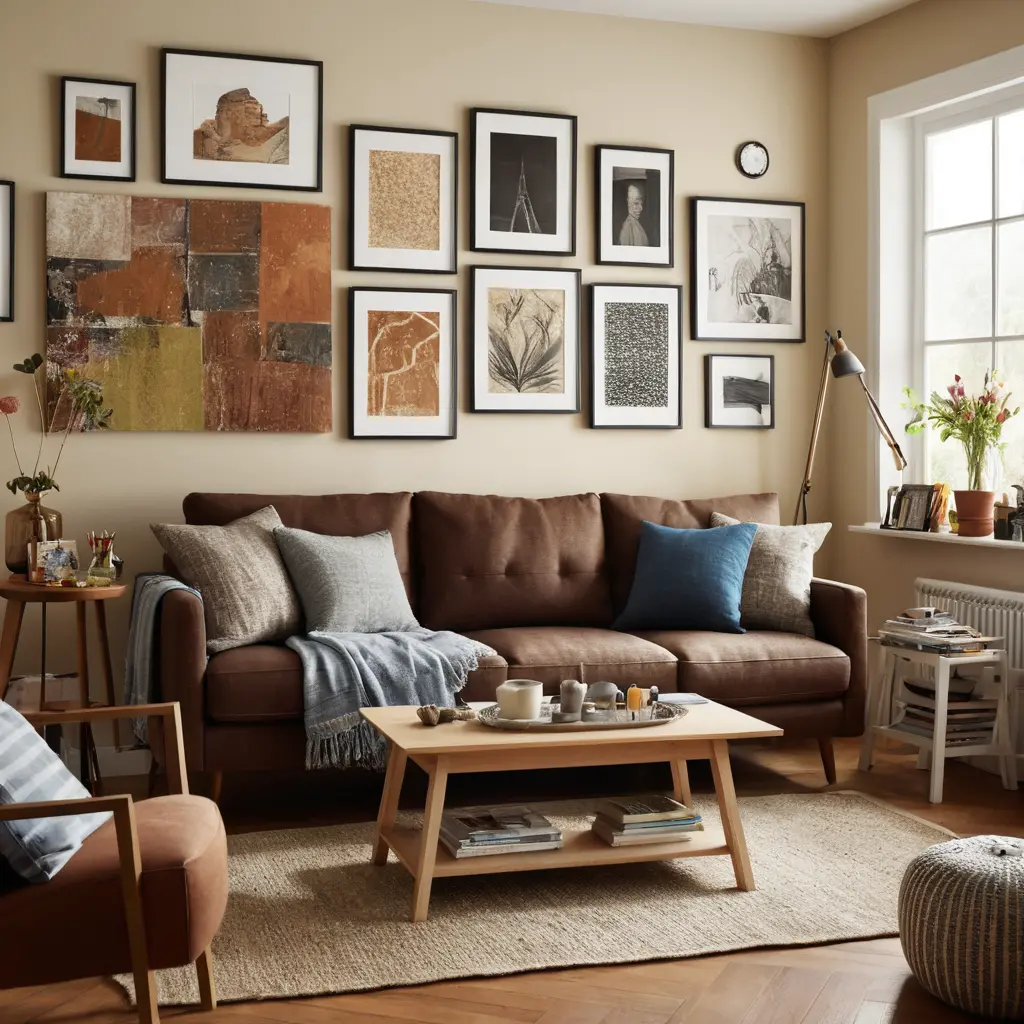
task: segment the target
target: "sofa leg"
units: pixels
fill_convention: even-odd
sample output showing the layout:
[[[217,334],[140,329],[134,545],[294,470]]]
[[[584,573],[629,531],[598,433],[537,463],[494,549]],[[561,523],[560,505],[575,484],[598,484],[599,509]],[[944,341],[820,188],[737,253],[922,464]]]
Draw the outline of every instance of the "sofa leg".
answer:
[[[818,740],[819,749],[824,769],[826,780],[829,785],[835,784],[837,779],[833,741],[831,737],[819,737]]]
[[[223,785],[223,771],[213,771],[210,776],[210,798],[214,803],[219,804],[221,797]]]
[[[206,1011],[213,1011],[217,1005],[216,992],[213,975],[211,947],[207,947],[198,957],[195,964],[200,995],[201,1008]]]

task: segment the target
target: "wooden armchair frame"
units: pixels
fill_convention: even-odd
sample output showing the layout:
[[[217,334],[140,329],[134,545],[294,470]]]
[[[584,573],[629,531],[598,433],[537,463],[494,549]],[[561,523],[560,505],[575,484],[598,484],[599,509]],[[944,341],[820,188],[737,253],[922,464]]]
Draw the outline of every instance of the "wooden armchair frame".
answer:
[[[140,1024],[155,1024],[159,1020],[155,976],[149,966],[147,944],[140,886],[142,865],[133,799],[129,794],[53,801],[23,803],[0,806],[0,821],[109,812],[113,814],[120,865],[120,873],[132,966]],[[170,793],[188,794],[179,704],[173,703],[86,708],[44,712],[25,712],[24,717],[36,728],[77,723],[90,723],[140,717],[161,718],[164,731],[168,788]],[[196,958],[196,967],[202,1010],[213,1010],[216,1006],[211,950],[207,948]]]

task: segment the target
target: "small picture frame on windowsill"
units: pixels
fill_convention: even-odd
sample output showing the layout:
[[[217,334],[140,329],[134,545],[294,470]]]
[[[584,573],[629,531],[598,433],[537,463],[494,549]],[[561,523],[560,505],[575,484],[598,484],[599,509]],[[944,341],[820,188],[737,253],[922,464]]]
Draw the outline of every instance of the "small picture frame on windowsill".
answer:
[[[938,493],[936,486],[929,484],[905,484],[897,488],[890,488],[885,519],[881,525],[882,529],[922,532],[926,532],[930,530],[934,502]]]

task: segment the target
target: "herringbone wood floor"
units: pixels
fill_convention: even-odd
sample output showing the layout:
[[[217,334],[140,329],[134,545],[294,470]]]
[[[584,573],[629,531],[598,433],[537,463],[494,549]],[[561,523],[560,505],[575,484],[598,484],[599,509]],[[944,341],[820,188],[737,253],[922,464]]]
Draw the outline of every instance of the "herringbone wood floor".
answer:
[[[555,971],[344,996],[225,1005],[209,1015],[168,1008],[164,1018],[188,1014],[179,1024],[378,1024],[510,1024],[923,1024],[944,1024],[972,1019],[942,1005],[924,992],[910,976],[896,938],[801,949],[762,950],[684,961]],[[996,778],[955,762],[948,765],[945,803],[933,807],[926,802],[927,773],[914,771],[912,756],[883,752],[880,763],[870,774],[856,772],[857,741],[838,743],[839,788],[869,792],[959,832],[1024,835],[1024,793],[1004,793]],[[328,777],[277,780],[228,778],[222,803],[229,829],[237,831],[371,817],[375,794],[371,783],[356,802]],[[41,988],[0,992],[0,1024],[129,1024],[135,1018],[117,987],[107,980],[94,979]],[[733,757],[740,793],[818,790],[825,787],[815,744],[803,743],[739,748]],[[514,779],[516,797],[551,797],[551,780]],[[693,765],[695,789],[710,788],[710,780]],[[596,774],[589,782],[597,791],[609,789],[609,779]],[[469,799],[494,798],[493,779],[490,791],[467,791]]]

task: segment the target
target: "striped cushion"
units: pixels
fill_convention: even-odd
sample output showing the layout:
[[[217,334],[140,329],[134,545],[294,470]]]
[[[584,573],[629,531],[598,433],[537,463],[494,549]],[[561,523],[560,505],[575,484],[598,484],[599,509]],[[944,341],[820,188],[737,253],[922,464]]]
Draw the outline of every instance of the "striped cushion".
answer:
[[[0,805],[88,797],[89,793],[26,720],[10,704],[0,701]],[[19,820],[0,822],[0,855],[18,875],[30,882],[44,882],[52,879],[77,851],[84,840],[110,817],[109,812],[95,814]]]

